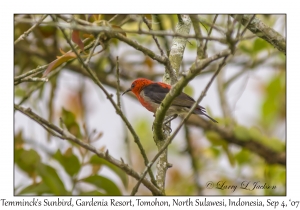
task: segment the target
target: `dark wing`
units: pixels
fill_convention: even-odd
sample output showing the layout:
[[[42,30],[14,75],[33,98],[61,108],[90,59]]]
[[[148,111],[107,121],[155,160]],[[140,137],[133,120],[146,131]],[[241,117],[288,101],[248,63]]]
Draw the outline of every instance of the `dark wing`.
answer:
[[[184,93],[181,93],[180,95],[176,97],[172,104],[178,106],[184,107],[191,108],[195,102],[195,100],[191,97],[188,95]],[[196,109],[195,108],[194,113],[198,114],[202,114],[202,112],[205,112],[205,108],[199,105],[198,105]],[[201,112],[198,112],[199,111]]]
[[[156,83],[153,83],[143,88],[144,95],[149,98],[154,102],[160,104],[165,97],[167,93],[168,93],[170,89],[166,87],[163,87]]]
[[[169,91],[170,90],[167,86],[163,87],[157,83],[154,83],[147,86],[143,89],[145,96],[151,98],[152,101],[159,104],[162,102],[166,95]],[[185,93],[181,93],[180,95],[176,97],[172,103],[172,105],[189,108],[194,104],[195,100],[186,94]],[[203,107],[199,106],[195,109],[197,110],[198,109],[205,112],[205,110]]]
[[[186,107],[190,107],[194,104],[195,100],[186,94],[185,93],[181,93],[180,95],[175,98],[172,104],[178,106]]]

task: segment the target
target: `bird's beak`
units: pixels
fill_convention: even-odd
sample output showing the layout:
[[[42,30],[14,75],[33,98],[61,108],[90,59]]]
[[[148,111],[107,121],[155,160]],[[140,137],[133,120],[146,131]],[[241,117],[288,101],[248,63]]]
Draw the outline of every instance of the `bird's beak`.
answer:
[[[122,96],[128,92],[131,91],[131,88],[128,89],[122,93]]]

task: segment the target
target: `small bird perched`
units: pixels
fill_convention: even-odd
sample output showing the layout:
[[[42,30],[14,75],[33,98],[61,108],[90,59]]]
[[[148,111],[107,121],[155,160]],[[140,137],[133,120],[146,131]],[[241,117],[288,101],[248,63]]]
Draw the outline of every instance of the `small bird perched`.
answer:
[[[171,86],[165,83],[159,82],[154,82],[150,80],[143,78],[138,78],[132,82],[131,87],[122,94],[123,95],[131,90],[135,94],[140,103],[149,111],[155,113],[160,104],[170,90]],[[182,92],[180,95],[175,98],[166,113],[166,117],[174,116],[174,118],[181,114],[184,114],[188,112],[195,102],[195,100],[186,94]],[[197,114],[204,115],[217,124],[217,121],[212,118],[205,113],[205,108],[199,105],[194,109],[193,114]]]

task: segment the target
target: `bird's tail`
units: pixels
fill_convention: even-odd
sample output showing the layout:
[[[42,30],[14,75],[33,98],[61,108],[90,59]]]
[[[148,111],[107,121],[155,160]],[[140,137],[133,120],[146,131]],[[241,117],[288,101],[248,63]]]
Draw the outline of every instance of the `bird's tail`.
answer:
[[[214,119],[210,117],[210,116],[205,113],[202,112],[202,115],[204,115],[214,122],[217,123],[219,123]]]
[[[210,117],[210,116],[205,113],[206,112],[205,108],[199,105],[194,111],[195,114],[205,115],[205,116],[215,123],[219,123],[214,119]]]

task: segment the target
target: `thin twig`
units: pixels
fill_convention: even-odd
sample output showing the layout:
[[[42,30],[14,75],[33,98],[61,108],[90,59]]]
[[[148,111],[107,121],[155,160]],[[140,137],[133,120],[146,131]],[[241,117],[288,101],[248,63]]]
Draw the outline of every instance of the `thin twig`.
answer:
[[[191,18],[194,30],[197,37],[202,37],[201,28],[200,30],[199,21],[198,15],[190,15],[190,19]],[[198,59],[202,59],[206,57],[207,57],[204,51],[203,52],[204,48],[203,39],[199,39],[198,41],[197,39],[197,57]]]
[[[14,85],[18,85],[18,84],[22,83],[22,79],[29,77],[32,77],[37,75],[41,73],[45,70],[47,69],[47,68],[50,64],[51,63],[44,65],[32,70],[28,70],[30,71],[23,73],[25,74],[19,75],[14,77]],[[85,45],[84,50],[88,50],[93,44],[95,42],[93,42],[89,43],[86,47]],[[89,40],[91,40],[88,38],[84,40],[83,39],[83,43],[85,43]],[[68,51],[67,53],[71,52],[72,51]],[[78,45],[76,48],[77,49]],[[70,59],[73,60],[75,59]]]
[[[216,30],[217,31],[224,36],[225,35],[225,31],[222,29],[224,28],[222,28],[216,24],[213,24],[209,21],[205,19],[200,16],[199,15],[199,20],[202,25],[204,25],[204,24],[209,26]]]
[[[94,43],[93,47],[90,51],[88,56],[85,62],[87,65],[88,65],[92,56],[94,52],[96,47],[97,47],[97,44],[99,44],[101,34],[100,33],[97,37],[95,42]]]
[[[47,68],[49,64],[48,64],[41,66],[35,69],[29,71],[21,75],[19,75],[15,77],[14,78],[14,85],[16,85],[20,83],[19,81],[24,78],[30,76],[34,76],[42,72]]]
[[[22,79],[21,82],[47,82],[48,80],[48,78],[44,78],[32,77],[29,77]]]
[[[158,29],[161,31],[164,31],[164,27],[161,20],[160,15],[153,14],[152,16],[151,14],[152,18],[152,27],[153,29],[156,23],[158,25]],[[164,43],[165,49],[168,57],[169,53],[170,47],[168,40],[166,36],[163,36],[161,37]]]
[[[153,38],[159,50],[160,50],[161,56],[166,56],[166,55],[162,49],[158,41],[158,40],[155,35],[152,35]],[[148,20],[145,16],[143,16],[143,20],[149,29],[151,32],[152,30],[152,28]]]
[[[239,23],[236,35],[236,39],[238,39],[240,35],[241,26],[242,26],[241,20],[243,16],[244,15],[236,15],[235,20],[237,20]]]
[[[112,38],[116,38],[124,42],[138,50],[144,53],[150,57],[154,60],[158,61],[160,63],[165,64],[167,63],[167,59],[165,57],[155,54],[154,52],[147,48],[141,45],[135,41],[132,40],[124,36],[119,33],[108,33],[108,35]]]
[[[151,35],[160,36],[165,37],[163,36],[179,37],[189,39],[189,38],[194,39],[199,39],[203,40],[207,39],[211,41],[217,41],[226,44],[226,39],[219,38],[215,37],[207,37],[201,36],[203,37],[198,37],[195,35],[184,35],[180,33],[163,31],[157,31],[151,30],[153,31],[137,30],[130,30],[124,29],[112,28],[108,26],[98,26],[92,25],[94,26],[84,25],[74,25],[67,23],[60,22],[56,23],[52,22],[48,22],[46,23],[41,23],[44,25],[60,27],[66,29],[71,29],[83,31],[91,33],[98,33],[102,32],[109,33],[121,33],[119,32],[128,33],[138,34]],[[15,22],[26,23],[36,23],[35,21],[24,19],[15,19]]]
[[[120,14],[117,14],[114,16],[108,21],[109,23],[116,19],[119,15]]]
[[[203,194],[202,190],[203,190],[200,184],[199,177],[200,177],[199,172],[198,163],[198,159],[195,155],[193,151],[192,140],[190,135],[190,131],[188,126],[185,123],[184,129],[185,127],[185,136],[187,147],[187,149],[186,149],[190,157],[191,161],[191,165],[193,169],[194,173],[193,172],[194,182],[196,186],[197,191],[197,195],[201,195]]]
[[[121,109],[120,93],[120,80],[119,65],[119,60],[117,55],[116,60],[116,69],[117,85],[117,89],[116,87],[117,93],[116,93],[117,95],[117,104],[120,109]]]
[[[223,72],[221,73],[220,73],[217,79],[217,83],[219,95],[221,107],[223,112],[224,118],[225,119],[232,119],[232,118],[230,110],[226,96],[226,92],[225,94],[226,88],[224,86],[224,74],[222,74]],[[226,125],[232,126],[232,122],[231,121],[229,122],[226,121]]]
[[[216,21],[218,17],[218,15],[215,15],[215,16],[210,29],[208,33],[207,37],[211,37],[210,36],[212,32],[213,27],[214,29],[213,25],[214,26]],[[207,45],[209,40],[207,39],[206,38],[203,50],[206,55]]]
[[[248,21],[240,35],[242,37],[246,31],[248,27],[252,21],[255,17],[257,15],[254,14],[249,21]]]
[[[264,22],[257,18],[250,15],[244,15],[241,19],[241,23],[249,30],[254,34],[259,37],[263,39],[279,50],[281,52],[285,54],[286,54],[286,41],[285,37],[276,31],[272,28],[266,25]]]
[[[34,25],[20,36],[19,37],[18,39],[14,41],[14,45],[15,45],[20,41],[25,39],[33,30],[34,29],[39,25],[43,22],[42,21],[49,15],[43,15]]]
[[[31,87],[31,88],[27,93],[21,100],[18,104],[19,105],[20,105],[26,101],[32,94],[35,91],[41,88],[45,83],[39,83],[35,86]],[[48,74],[50,75],[47,76],[48,80],[49,80],[54,76],[58,74],[69,62],[67,63],[65,63],[61,66],[57,68]]]

